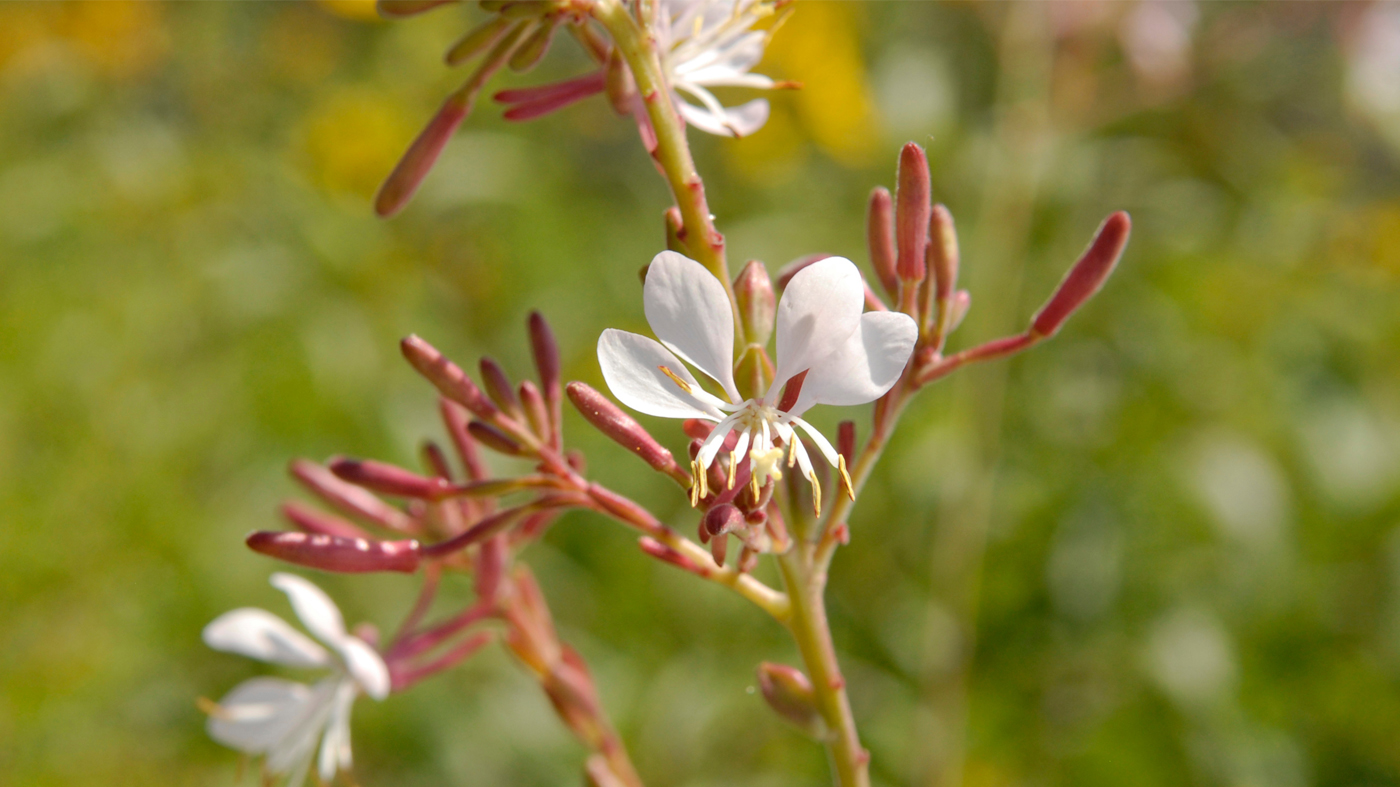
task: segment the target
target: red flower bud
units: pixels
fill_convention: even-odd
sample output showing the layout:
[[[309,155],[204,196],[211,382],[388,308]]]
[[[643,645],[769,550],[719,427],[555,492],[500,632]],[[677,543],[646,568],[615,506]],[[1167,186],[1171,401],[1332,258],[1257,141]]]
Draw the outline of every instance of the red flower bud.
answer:
[[[262,554],[299,565],[337,573],[361,573],[385,571],[412,573],[417,570],[419,563],[419,542],[415,540],[385,541],[290,532],[277,533],[264,531],[251,534],[246,541],[250,548]]]
[[[746,264],[733,284],[740,319],[749,342],[765,346],[773,332],[776,303],[772,283],[762,262],[754,260]]]
[[[931,196],[928,164],[924,150],[911,141],[903,147],[899,161],[897,180],[895,224],[898,250],[897,270],[899,278],[908,281],[921,281],[925,275],[925,251],[929,221]]]
[[[386,503],[367,490],[346,482],[336,477],[329,469],[305,459],[298,459],[289,464],[289,471],[303,486],[342,513],[391,529],[402,531],[413,530],[412,520],[401,511]]]
[[[817,707],[813,686],[807,676],[799,670],[787,665],[764,662],[758,666],[757,674],[760,690],[768,704],[782,717],[815,737],[820,737],[825,729],[825,723]]]
[[[724,504],[712,507],[703,518],[703,523],[706,530],[712,537],[729,533],[744,526],[746,517],[733,505]]]
[[[565,390],[571,402],[592,426],[660,472],[670,473],[679,468],[670,451],[658,443],[641,425],[605,396],[582,382],[571,382]]]
[[[297,502],[287,502],[281,508],[282,514],[296,527],[306,533],[333,536],[344,538],[367,538],[371,535],[350,522],[316,510]]]
[[[437,477],[431,478],[422,476],[402,468],[382,462],[349,458],[335,458],[330,461],[329,467],[336,476],[353,484],[384,494],[410,498],[431,500],[443,497],[450,493],[454,488],[450,481]]]
[[[457,365],[448,360],[434,347],[414,334],[401,341],[401,350],[404,356],[415,369],[435,386],[443,396],[465,407],[479,417],[490,419],[499,411]]]
[[[896,255],[894,238],[893,205],[890,193],[882,187],[878,187],[871,192],[867,217],[867,240],[871,266],[888,294],[893,298],[898,298],[899,286],[896,269]]]
[[[1104,220],[1089,247],[1065,277],[1049,300],[1033,318],[1031,330],[1036,335],[1046,337],[1055,335],[1068,317],[1101,288],[1114,269],[1127,244],[1131,228],[1131,221],[1128,214],[1120,211],[1112,214]]]
[[[417,190],[448,142],[471,110],[474,96],[455,93],[448,97],[435,115],[414,141],[380,188],[375,198],[374,207],[376,214],[386,218],[394,215],[404,208]]]
[[[496,427],[478,420],[474,420],[468,424],[468,432],[476,441],[500,453],[516,457],[522,453],[522,447],[518,442]]]
[[[521,408],[510,379],[501,366],[493,359],[489,357],[483,357],[479,363],[479,367],[486,392],[494,403],[502,409],[515,414],[520,414]]]

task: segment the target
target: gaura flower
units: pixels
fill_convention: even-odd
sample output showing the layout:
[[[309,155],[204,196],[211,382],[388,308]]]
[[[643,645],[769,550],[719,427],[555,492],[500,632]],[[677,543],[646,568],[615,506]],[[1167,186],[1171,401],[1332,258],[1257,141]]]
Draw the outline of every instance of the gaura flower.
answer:
[[[633,410],[659,417],[702,419],[716,424],[692,463],[692,505],[708,493],[707,472],[731,431],[739,433],[730,455],[729,484],[732,489],[739,461],[749,460],[754,490],[782,477],[782,468],[797,465],[812,485],[815,509],[820,513],[820,488],[807,452],[793,427],[803,430],[838,473],[845,493],[855,495],[843,458],[820,432],[800,417],[815,404],[858,405],[878,399],[897,382],[913,350],[918,332],[911,317],[897,312],[863,312],[864,283],[852,262],[836,256],[813,263],[792,277],[778,305],[776,316],[776,370],[772,384],[762,396],[742,400],[733,377],[734,317],[724,286],[700,264],[673,251],[658,253],[648,269],[644,287],[645,316],[659,340],[611,328],[601,335],[597,352],[604,377],[614,395]],[[724,399],[705,391],[682,362],[682,358],[723,388]]]
[[[747,73],[761,61],[770,32],[749,29],[758,21],[774,13],[775,3],[761,0],[664,0],[661,5],[661,23],[663,66],[670,84],[677,93],[677,109],[688,123],[710,134],[737,137],[748,136],[763,126],[769,116],[769,105],[765,99],[756,99],[734,108],[725,108],[708,88],[721,86],[769,89],[784,86],[766,76]],[[682,93],[698,101],[698,106],[680,97]]]
[[[216,705],[209,705],[208,732],[216,741],[249,754],[266,756],[265,769],[273,777],[287,776],[290,787],[297,787],[305,780],[318,739],[320,744],[317,768],[321,781],[329,782],[339,770],[351,767],[350,712],[356,697],[362,692],[380,701],[390,692],[390,677],[385,662],[368,643],[346,632],[341,612],[325,593],[305,579],[286,573],[273,574],[270,583],[287,594],[302,624],[327,647],[322,647],[273,614],[258,608],[242,608],[223,614],[203,629],[203,640],[209,647],[284,666],[329,669],[332,674],[311,686],[281,678],[256,677],[239,684]]]

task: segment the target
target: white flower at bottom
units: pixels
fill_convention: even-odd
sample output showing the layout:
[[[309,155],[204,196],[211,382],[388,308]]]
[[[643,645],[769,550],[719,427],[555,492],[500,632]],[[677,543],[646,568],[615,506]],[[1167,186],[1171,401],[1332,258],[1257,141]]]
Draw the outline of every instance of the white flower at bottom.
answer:
[[[270,583],[286,593],[303,625],[330,649],[322,647],[273,614],[258,608],[241,608],[222,615],[203,629],[203,640],[209,647],[284,666],[328,669],[333,673],[311,686],[281,678],[259,677],[241,683],[209,710],[208,732],[216,741],[249,754],[266,756],[265,769],[273,777],[287,776],[290,787],[297,787],[304,781],[319,739],[318,774],[324,783],[333,779],[338,770],[351,767],[350,714],[354,701],[361,692],[381,701],[390,691],[389,670],[378,653],[364,641],[347,633],[339,609],[323,591],[305,579],[286,573],[273,574]]]
[[[839,474],[846,493],[853,494],[844,461],[827,439],[800,417],[814,404],[855,405],[873,401],[888,391],[900,377],[917,340],[917,329],[911,317],[897,312],[863,312],[865,285],[853,262],[836,256],[811,264],[792,277],[778,305],[776,319],[776,374],[767,392],[751,399],[740,398],[733,377],[734,315],[723,285],[699,263],[669,250],[656,255],[648,270],[644,287],[645,315],[659,340],[610,328],[599,337],[598,354],[605,381],[615,396],[634,410],[660,417],[701,419],[717,423],[693,462],[693,503],[707,493],[706,474],[731,430],[739,434],[730,455],[730,485],[741,460],[748,459],[755,487],[782,478],[782,467],[797,464],[813,486],[814,505],[820,512],[820,489],[810,458],[793,427],[803,430]],[[718,383],[725,395],[724,400],[703,390],[682,359]],[[801,389],[786,410],[779,409],[785,385]]]

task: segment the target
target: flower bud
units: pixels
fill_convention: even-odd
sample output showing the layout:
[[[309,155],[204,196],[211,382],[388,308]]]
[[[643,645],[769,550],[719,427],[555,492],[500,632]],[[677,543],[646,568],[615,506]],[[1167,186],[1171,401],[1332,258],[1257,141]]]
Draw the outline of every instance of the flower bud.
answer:
[[[814,737],[821,738],[824,734],[826,725],[817,707],[813,686],[805,674],[791,666],[763,661],[758,667],[757,674],[760,690],[770,707],[785,719]]]
[[[438,444],[431,440],[424,440],[420,447],[420,454],[425,466],[431,469],[435,476],[451,481],[452,472],[444,452]]]
[[[446,53],[444,58],[447,65],[454,67],[475,58],[496,44],[512,25],[511,21],[501,17],[496,17],[474,28],[457,41]]]
[[[581,382],[572,382],[565,388],[570,401],[591,425],[660,472],[671,473],[679,469],[670,451],[661,445],[637,422],[601,393]]]
[[[435,386],[443,396],[463,406],[479,417],[488,419],[494,417],[498,410],[481,392],[459,367],[447,359],[434,347],[415,335],[411,335],[401,341],[401,350],[404,356],[415,369]]]
[[[560,359],[556,339],[548,322],[539,311],[533,311],[528,318],[528,330],[530,337],[532,354],[539,377],[541,387],[547,402],[553,403],[560,401]]]
[[[797,258],[781,268],[778,273],[777,282],[779,289],[785,289],[793,276],[810,265],[834,255],[822,253],[816,253]]]
[[[609,102],[615,112],[622,117],[631,114],[636,95],[636,86],[630,71],[618,50],[614,49],[609,55],[606,65],[606,91]]]
[[[518,456],[522,454],[522,447],[518,442],[496,427],[478,420],[474,420],[468,424],[468,432],[476,441],[502,454],[513,456]]]
[[[745,523],[745,516],[733,505],[724,504],[715,506],[708,510],[702,520],[707,532],[712,536],[723,535],[743,527]]]
[[[419,499],[438,499],[451,492],[454,486],[447,479],[425,477],[396,466],[372,460],[359,460],[351,458],[334,458],[329,463],[329,468],[340,479],[382,494]]]
[[[957,282],[960,254],[954,219],[945,205],[940,203],[933,206],[930,213],[928,236],[927,261],[934,280],[934,297],[941,302],[949,298],[954,291]]]
[[[735,365],[735,383],[742,397],[750,398],[762,395],[766,390],[774,374],[774,368],[763,345],[751,342],[743,351]]]
[[[440,413],[446,430],[462,463],[464,471],[468,480],[479,480],[487,477],[489,473],[481,458],[475,441],[467,430],[468,418],[459,406],[446,398],[440,398],[439,403]]]
[[[876,187],[870,197],[867,219],[867,241],[871,265],[886,292],[893,298],[898,298],[899,284],[896,269],[896,255],[894,239],[893,205],[890,193],[884,187]]]
[[[931,196],[928,164],[924,150],[911,141],[903,147],[900,156],[897,177],[896,206],[897,270],[899,278],[905,281],[921,281],[925,275],[925,251],[929,221]]]
[[[773,330],[776,302],[771,281],[762,262],[754,260],[746,264],[734,282],[734,289],[740,320],[749,342],[762,346],[767,344]]]
[[[518,391],[518,395],[524,409],[525,416],[530,428],[541,440],[548,441],[552,432],[548,409],[538,388],[533,381],[527,380],[521,382]]]
[[[507,559],[507,546],[505,537],[497,536],[486,540],[480,544],[474,569],[474,588],[478,599],[487,600],[495,598],[503,578]]]
[[[688,256],[690,252],[686,239],[687,233],[680,211],[676,206],[670,206],[664,213],[664,220],[666,228],[666,241],[668,250],[674,251]],[[641,279],[645,283],[645,274],[649,263],[641,270]]]
[[[450,95],[414,141],[382,185],[375,198],[374,209],[377,215],[384,218],[392,217],[405,207],[436,161],[446,144],[470,112],[474,96],[458,92]]]
[[[969,291],[959,289],[953,295],[950,307],[950,319],[946,330],[949,334],[959,328],[971,307],[971,296]]]
[[[533,33],[529,35],[509,59],[508,64],[511,70],[518,73],[528,72],[540,62],[548,51],[558,25],[552,20],[544,20]]]
[[[1040,337],[1054,336],[1068,317],[1099,290],[1113,271],[1127,244],[1132,224],[1127,213],[1121,211],[1110,215],[1101,225],[1089,247],[1065,277],[1047,303],[1037,312],[1032,321],[1031,332]]]
[[[320,534],[314,535],[296,532],[261,532],[252,533],[246,540],[247,545],[256,552],[294,564],[337,573],[361,573],[385,571],[412,573],[417,570],[419,563],[419,542],[415,540],[389,541],[377,541],[361,538],[352,539]]]
[[[521,414],[521,407],[510,380],[500,365],[493,359],[489,357],[483,357],[479,363],[479,368],[485,389],[492,401],[500,408],[516,415]]]
[[[341,480],[325,467],[305,459],[298,459],[289,464],[289,473],[308,490],[342,513],[394,530],[407,531],[414,529],[411,520],[401,511],[386,503],[367,490]]]
[[[306,533],[333,536],[344,538],[369,538],[368,533],[350,522],[316,510],[297,502],[287,502],[281,508],[282,515],[296,527]]]

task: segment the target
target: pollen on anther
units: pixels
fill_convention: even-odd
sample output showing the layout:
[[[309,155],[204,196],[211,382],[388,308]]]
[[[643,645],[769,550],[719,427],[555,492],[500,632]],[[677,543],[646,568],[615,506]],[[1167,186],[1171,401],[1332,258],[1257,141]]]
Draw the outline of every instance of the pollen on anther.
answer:
[[[692,393],[692,386],[673,372],[666,366],[663,365],[658,367],[659,370],[674,382],[687,394]]]

